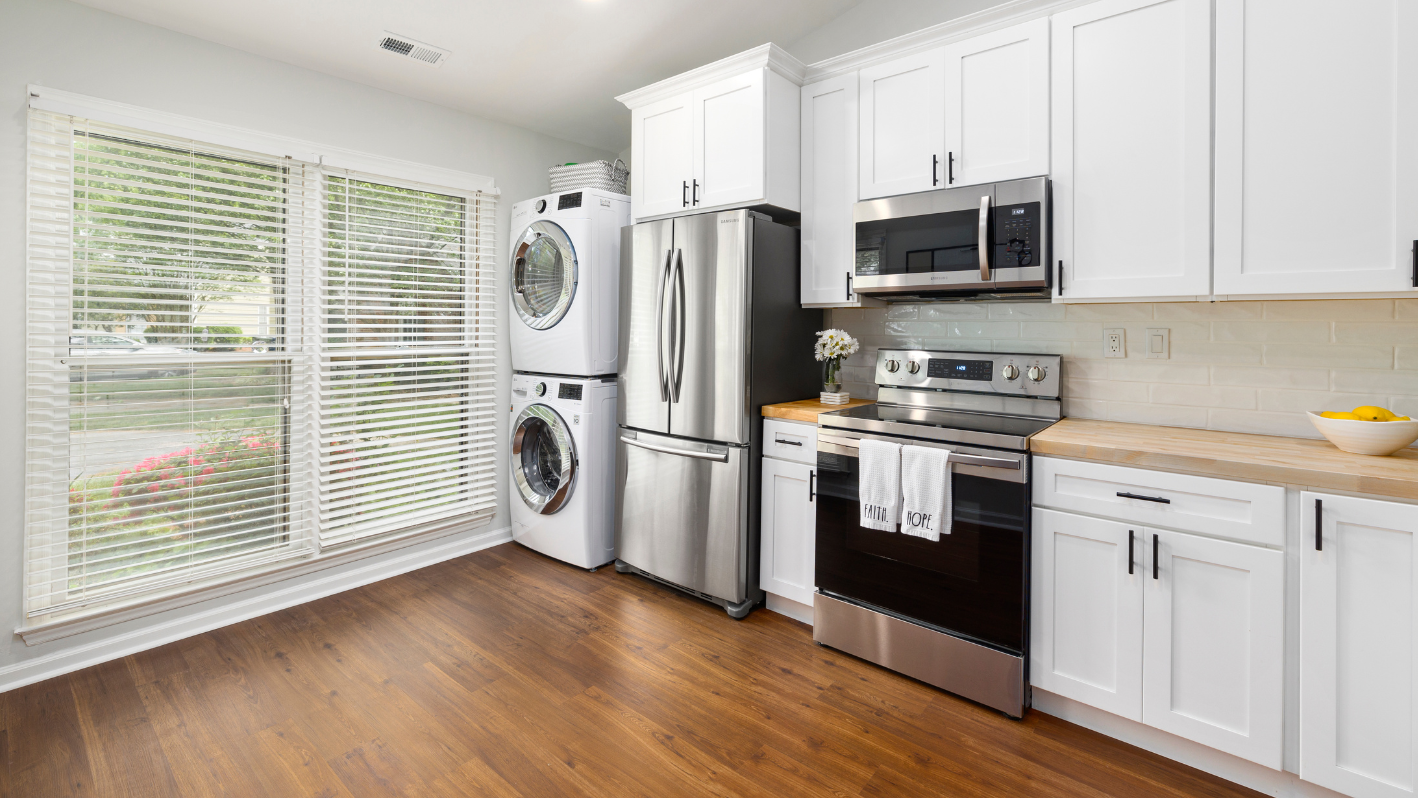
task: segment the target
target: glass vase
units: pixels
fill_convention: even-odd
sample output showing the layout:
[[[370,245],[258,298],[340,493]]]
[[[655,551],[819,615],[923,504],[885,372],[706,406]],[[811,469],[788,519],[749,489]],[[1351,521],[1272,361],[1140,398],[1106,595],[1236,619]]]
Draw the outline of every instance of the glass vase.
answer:
[[[841,367],[840,358],[833,357],[823,361],[823,372],[822,383],[824,392],[833,393],[837,393],[841,391],[840,369]]]

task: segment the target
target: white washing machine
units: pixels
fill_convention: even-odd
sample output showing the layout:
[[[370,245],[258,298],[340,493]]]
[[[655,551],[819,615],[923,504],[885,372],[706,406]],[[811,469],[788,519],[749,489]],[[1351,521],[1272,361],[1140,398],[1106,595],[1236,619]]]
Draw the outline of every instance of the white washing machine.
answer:
[[[590,188],[539,197],[513,205],[511,224],[512,244],[509,259],[511,300],[515,312],[510,343],[513,370],[585,376],[616,374],[620,253],[620,229],[630,223],[630,197]]]
[[[596,568],[615,560],[614,523],[615,440],[617,387],[614,378],[560,377],[514,373],[512,383],[510,469],[512,476],[511,516],[513,540],[534,550],[581,568]]]

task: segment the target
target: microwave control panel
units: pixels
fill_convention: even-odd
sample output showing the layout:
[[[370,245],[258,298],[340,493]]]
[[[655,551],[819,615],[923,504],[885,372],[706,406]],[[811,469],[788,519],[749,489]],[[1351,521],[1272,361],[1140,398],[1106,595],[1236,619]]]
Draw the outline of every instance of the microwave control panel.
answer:
[[[1039,265],[1043,263],[1040,251],[1040,203],[1034,202],[999,206],[994,209],[994,249],[993,268],[1012,268]]]

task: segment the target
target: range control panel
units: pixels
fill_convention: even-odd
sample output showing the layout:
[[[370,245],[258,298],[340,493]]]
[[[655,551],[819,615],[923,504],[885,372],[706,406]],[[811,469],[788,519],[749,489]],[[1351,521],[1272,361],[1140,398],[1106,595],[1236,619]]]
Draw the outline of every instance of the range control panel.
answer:
[[[1022,396],[1058,398],[1059,394],[1061,370],[1061,357],[1056,355],[950,352],[944,351],[897,349],[882,349],[877,352],[876,381],[879,386],[924,389],[964,391]]]

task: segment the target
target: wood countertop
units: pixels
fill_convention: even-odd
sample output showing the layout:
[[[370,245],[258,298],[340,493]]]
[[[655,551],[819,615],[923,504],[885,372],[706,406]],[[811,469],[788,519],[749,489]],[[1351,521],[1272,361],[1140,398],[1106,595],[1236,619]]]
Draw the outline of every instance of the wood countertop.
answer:
[[[844,404],[827,404],[815,399],[810,399],[762,406],[762,417],[816,424],[820,413],[873,404],[875,400],[853,398]]]
[[[1391,456],[1370,456],[1345,453],[1327,441],[1319,440],[1067,418],[1031,438],[1032,453],[1227,478],[1235,478],[1412,499],[1418,499],[1418,450],[1410,448]]]

